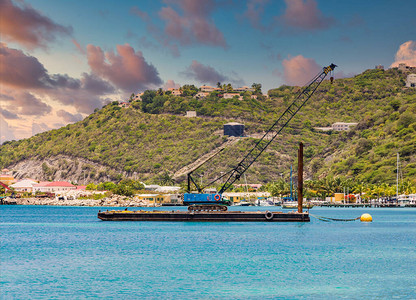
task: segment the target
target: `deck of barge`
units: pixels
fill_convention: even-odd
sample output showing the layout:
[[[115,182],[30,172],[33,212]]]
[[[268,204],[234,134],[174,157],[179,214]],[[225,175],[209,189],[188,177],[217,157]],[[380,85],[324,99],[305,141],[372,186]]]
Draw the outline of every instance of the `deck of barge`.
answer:
[[[232,211],[197,211],[193,212],[185,211],[161,211],[155,210],[151,211],[141,210],[136,211],[120,210],[114,210],[110,211],[98,212],[98,218],[104,221],[183,221],[228,222],[239,221],[245,222],[249,221],[256,222],[310,222],[309,213],[288,212],[270,211],[263,212],[259,211],[252,212]]]

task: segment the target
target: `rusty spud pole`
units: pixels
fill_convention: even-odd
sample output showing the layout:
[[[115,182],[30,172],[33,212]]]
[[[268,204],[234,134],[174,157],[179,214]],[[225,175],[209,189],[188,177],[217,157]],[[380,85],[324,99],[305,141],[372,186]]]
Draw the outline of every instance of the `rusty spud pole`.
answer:
[[[298,158],[298,212],[301,213],[303,212],[303,143],[301,142],[299,143]]]

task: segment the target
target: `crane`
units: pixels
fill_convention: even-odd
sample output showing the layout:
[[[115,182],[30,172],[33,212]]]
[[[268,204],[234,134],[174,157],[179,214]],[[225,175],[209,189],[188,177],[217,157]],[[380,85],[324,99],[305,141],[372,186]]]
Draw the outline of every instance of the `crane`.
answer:
[[[219,180],[225,178],[226,179],[219,191],[215,194],[206,194],[202,193],[204,187],[200,186],[192,176],[194,170],[188,173],[188,189],[184,196],[184,205],[190,205],[187,210],[228,210],[224,204],[228,204],[226,199],[221,195],[234,184],[233,183],[240,179],[241,177],[288,124],[291,120],[310,98],[328,74],[332,72],[337,67],[334,63],[328,66],[323,68],[321,72],[316,75],[303,89],[299,91],[294,100],[256,143],[252,149],[248,153],[239,163],[230,170],[212,181],[205,186],[209,186]],[[198,193],[191,193],[191,182],[195,185]],[[331,77],[331,84],[334,78]]]

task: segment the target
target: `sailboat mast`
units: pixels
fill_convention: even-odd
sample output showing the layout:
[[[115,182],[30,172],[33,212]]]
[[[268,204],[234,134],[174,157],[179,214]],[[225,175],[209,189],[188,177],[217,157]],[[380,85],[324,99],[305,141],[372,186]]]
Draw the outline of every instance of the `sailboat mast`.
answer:
[[[398,204],[398,189],[399,173],[399,153],[397,153],[397,163],[396,174],[397,172],[396,177],[396,201]]]

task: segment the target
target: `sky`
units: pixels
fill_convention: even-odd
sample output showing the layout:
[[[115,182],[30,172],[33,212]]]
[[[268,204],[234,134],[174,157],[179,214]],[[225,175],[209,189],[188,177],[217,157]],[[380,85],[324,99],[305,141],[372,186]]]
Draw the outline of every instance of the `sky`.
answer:
[[[131,94],[150,89],[178,87],[185,84],[214,85],[218,82],[229,83],[236,87],[261,83],[263,92],[284,85],[304,85],[325,66],[333,63],[339,66],[334,73],[336,78],[350,77],[379,65],[389,68],[402,63],[416,67],[416,0],[392,1],[388,0],[193,0],[113,1],[109,0],[67,1],[35,0],[0,0],[0,142],[26,138],[41,132],[61,127],[81,120],[110,101],[128,99]]]

